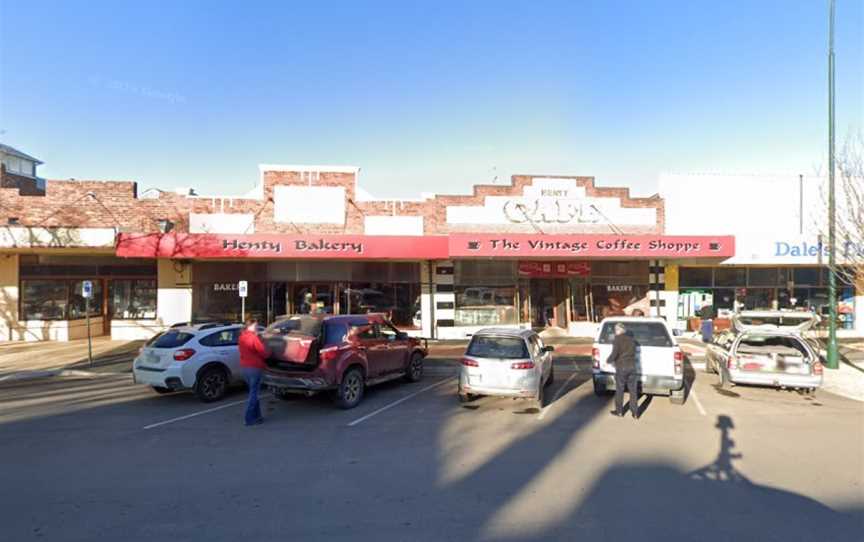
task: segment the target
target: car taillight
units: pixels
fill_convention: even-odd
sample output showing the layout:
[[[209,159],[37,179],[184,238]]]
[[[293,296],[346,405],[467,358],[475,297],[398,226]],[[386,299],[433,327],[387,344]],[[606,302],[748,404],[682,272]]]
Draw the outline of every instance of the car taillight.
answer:
[[[525,362],[517,362],[511,364],[511,369],[520,370],[524,370],[533,369],[535,366],[532,360]]]
[[[738,361],[736,357],[734,356],[729,356],[727,360],[727,369],[737,369],[738,367]]]
[[[196,351],[192,349],[181,349],[174,352],[173,356],[174,360],[179,361],[185,361],[189,359],[195,355]]]
[[[469,358],[464,358],[460,361],[463,366],[472,367],[479,367],[479,365],[477,361]]]
[[[674,353],[674,371],[675,375],[681,375],[683,372],[683,367],[684,355],[682,351],[676,350]]]
[[[592,367],[596,369],[599,369],[600,365],[600,352],[599,348],[594,347],[596,348],[592,348]]]
[[[822,375],[823,373],[823,364],[819,361],[815,361],[813,364],[812,369],[812,373],[815,375]]]
[[[339,351],[338,347],[332,347],[326,348],[321,350],[319,354],[319,358],[321,362],[328,362],[333,360],[338,357]]]

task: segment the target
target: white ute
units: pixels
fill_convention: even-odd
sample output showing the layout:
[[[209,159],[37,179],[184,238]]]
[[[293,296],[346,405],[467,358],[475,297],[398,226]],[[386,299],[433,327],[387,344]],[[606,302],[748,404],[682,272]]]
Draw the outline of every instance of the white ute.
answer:
[[[615,324],[622,323],[637,344],[636,370],[639,376],[640,390],[644,394],[669,396],[672,404],[683,404],[685,400],[685,393],[683,369],[684,355],[666,321],[660,318],[638,317],[609,317],[602,321],[592,349],[593,367],[593,381],[595,394],[602,396],[615,390],[615,368],[607,362],[612,350]]]

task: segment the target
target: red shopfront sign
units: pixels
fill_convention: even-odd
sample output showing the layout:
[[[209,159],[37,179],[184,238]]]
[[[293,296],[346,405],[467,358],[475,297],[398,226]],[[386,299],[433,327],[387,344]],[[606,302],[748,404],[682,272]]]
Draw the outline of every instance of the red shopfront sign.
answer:
[[[293,235],[264,234],[260,235],[192,234],[171,232],[166,234],[119,234],[115,253],[122,257],[190,259],[247,258],[275,259],[414,260],[438,260],[463,257],[536,259],[589,258],[709,258],[722,259],[734,256],[734,236],[577,235],[481,234],[453,234],[446,236]]]
[[[540,278],[568,277],[577,276],[586,276],[590,275],[590,264],[587,262],[548,262],[520,261],[518,264],[518,274],[523,277]]]
[[[123,257],[140,257],[184,259],[237,258],[292,259],[344,259],[348,260],[365,259],[447,259],[447,238],[443,236],[371,236],[349,235],[246,235],[169,233],[165,234],[120,234],[117,243],[116,255]]]
[[[674,236],[652,235],[604,235],[596,234],[574,235],[488,234],[450,234],[448,256],[453,257],[571,258],[576,257],[607,258],[713,258],[722,259],[735,256],[734,236]]]

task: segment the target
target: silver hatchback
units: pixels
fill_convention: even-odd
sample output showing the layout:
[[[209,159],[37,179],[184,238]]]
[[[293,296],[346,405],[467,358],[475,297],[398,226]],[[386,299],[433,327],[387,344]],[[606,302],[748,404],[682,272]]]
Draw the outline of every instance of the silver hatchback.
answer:
[[[550,346],[545,346],[537,333],[531,330],[496,328],[488,328],[474,334],[461,361],[458,392],[460,402],[467,402],[478,396],[496,396],[517,398],[531,400],[539,408],[543,408],[544,388],[554,380],[554,374],[552,352],[554,348]]]

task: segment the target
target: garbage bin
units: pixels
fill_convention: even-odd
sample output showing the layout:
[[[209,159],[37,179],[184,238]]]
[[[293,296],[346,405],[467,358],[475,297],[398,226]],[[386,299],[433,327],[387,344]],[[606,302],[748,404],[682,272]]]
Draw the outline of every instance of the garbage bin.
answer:
[[[709,319],[703,319],[701,325],[701,331],[702,341],[705,343],[710,343],[713,338],[713,333],[714,327],[713,320]]]

